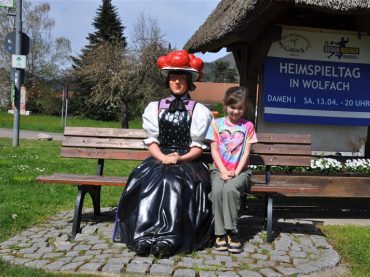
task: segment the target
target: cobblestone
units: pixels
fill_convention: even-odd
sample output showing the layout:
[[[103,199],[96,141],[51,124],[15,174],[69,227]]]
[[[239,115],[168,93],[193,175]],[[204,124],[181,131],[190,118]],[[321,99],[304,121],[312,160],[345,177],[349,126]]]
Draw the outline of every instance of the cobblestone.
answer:
[[[167,276],[171,275],[174,269],[172,266],[163,265],[161,264],[154,264],[150,269],[150,274],[152,275]]]
[[[138,257],[123,244],[113,243],[110,238],[114,222],[114,212],[110,207],[102,210],[104,216],[100,219],[93,219],[92,209],[87,209],[83,211],[82,232],[73,239],[69,234],[71,229],[70,222],[73,216],[73,211],[61,212],[42,223],[27,230],[0,244],[0,259],[10,264],[21,265],[53,272],[84,272],[104,276],[108,274],[115,276],[120,274],[129,275],[201,277],[225,276],[229,277],[233,276],[264,277],[301,275],[315,273],[328,269],[335,268],[339,263],[340,258],[338,254],[329,244],[312,222],[305,221],[301,224],[299,220],[294,220],[294,227],[291,222],[283,221],[276,223],[279,233],[272,243],[266,243],[266,233],[259,231],[263,220],[257,217],[242,217],[240,221],[240,230],[241,238],[244,242],[244,251],[239,254],[231,254],[226,251],[220,252],[213,249],[207,249],[187,254],[181,254],[165,259],[157,259],[152,256],[144,257]]]
[[[108,263],[106,264],[105,264],[101,271],[103,272],[112,273],[121,273],[124,269],[124,264]]]

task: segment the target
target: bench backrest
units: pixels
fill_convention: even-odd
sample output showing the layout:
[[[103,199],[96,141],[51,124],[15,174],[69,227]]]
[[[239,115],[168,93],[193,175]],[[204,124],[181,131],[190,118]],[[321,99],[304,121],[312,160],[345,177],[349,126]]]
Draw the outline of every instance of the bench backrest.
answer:
[[[140,129],[99,128],[81,127],[66,127],[64,133],[64,138],[62,143],[61,156],[71,158],[107,159],[130,160],[143,160],[149,156],[147,148],[143,143],[143,139],[147,137],[144,130]],[[311,142],[310,135],[284,134],[278,134],[258,133],[257,136],[259,142],[253,145],[250,158],[250,164],[256,165],[305,166],[310,166],[311,162]],[[211,162],[211,157],[209,151],[205,151],[203,158],[205,162]]]

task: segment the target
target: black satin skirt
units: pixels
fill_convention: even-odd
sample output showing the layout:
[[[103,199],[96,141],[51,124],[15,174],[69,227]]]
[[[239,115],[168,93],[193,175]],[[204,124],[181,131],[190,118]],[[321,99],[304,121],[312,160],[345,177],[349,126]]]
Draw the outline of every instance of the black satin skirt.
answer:
[[[209,246],[213,233],[213,220],[211,203],[207,197],[211,190],[209,172],[207,166],[199,161],[186,162],[175,165],[164,165],[155,159],[151,157],[147,159],[132,172],[129,178],[127,187],[122,194],[117,209],[113,238],[114,242],[124,242],[130,249],[139,240],[143,239],[153,244],[159,241],[167,241],[173,245],[176,252],[189,252]]]

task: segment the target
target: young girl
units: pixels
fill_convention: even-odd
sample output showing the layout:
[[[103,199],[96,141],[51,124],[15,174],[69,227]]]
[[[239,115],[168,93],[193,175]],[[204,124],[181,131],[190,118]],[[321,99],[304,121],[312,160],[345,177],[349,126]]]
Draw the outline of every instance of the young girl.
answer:
[[[214,120],[207,132],[206,139],[210,141],[212,155],[214,162],[214,167],[211,171],[211,175],[212,191],[209,196],[213,205],[213,211],[215,223],[215,234],[216,236],[215,249],[221,251],[227,250],[231,253],[238,253],[242,252],[242,246],[238,236],[237,227],[238,211],[240,207],[240,194],[246,187],[250,174],[248,170],[248,160],[251,148],[251,144],[257,142],[255,131],[253,123],[243,118],[246,108],[246,102],[247,90],[243,87],[232,87],[226,91],[224,99],[224,106],[227,116]]]

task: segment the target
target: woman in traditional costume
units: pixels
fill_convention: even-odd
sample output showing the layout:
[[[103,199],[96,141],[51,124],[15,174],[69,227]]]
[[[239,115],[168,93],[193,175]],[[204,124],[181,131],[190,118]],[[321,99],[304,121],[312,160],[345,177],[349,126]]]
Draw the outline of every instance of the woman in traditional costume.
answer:
[[[202,60],[184,50],[171,52],[157,59],[157,64],[166,79],[166,85],[170,90],[170,96],[159,101],[150,103],[146,108],[143,115],[143,125],[148,137],[144,141],[151,155],[130,174],[127,187],[122,194],[118,205],[113,238],[114,242],[122,242],[139,255],[143,256],[151,254],[162,257],[169,256],[178,252],[189,252],[206,247],[211,241],[213,230],[213,223],[212,208],[208,196],[211,190],[209,172],[208,167],[198,159],[206,147],[204,140],[207,130],[212,118],[210,111],[203,105],[192,100],[189,95],[189,91],[195,88],[193,82],[199,79],[203,65]]]

